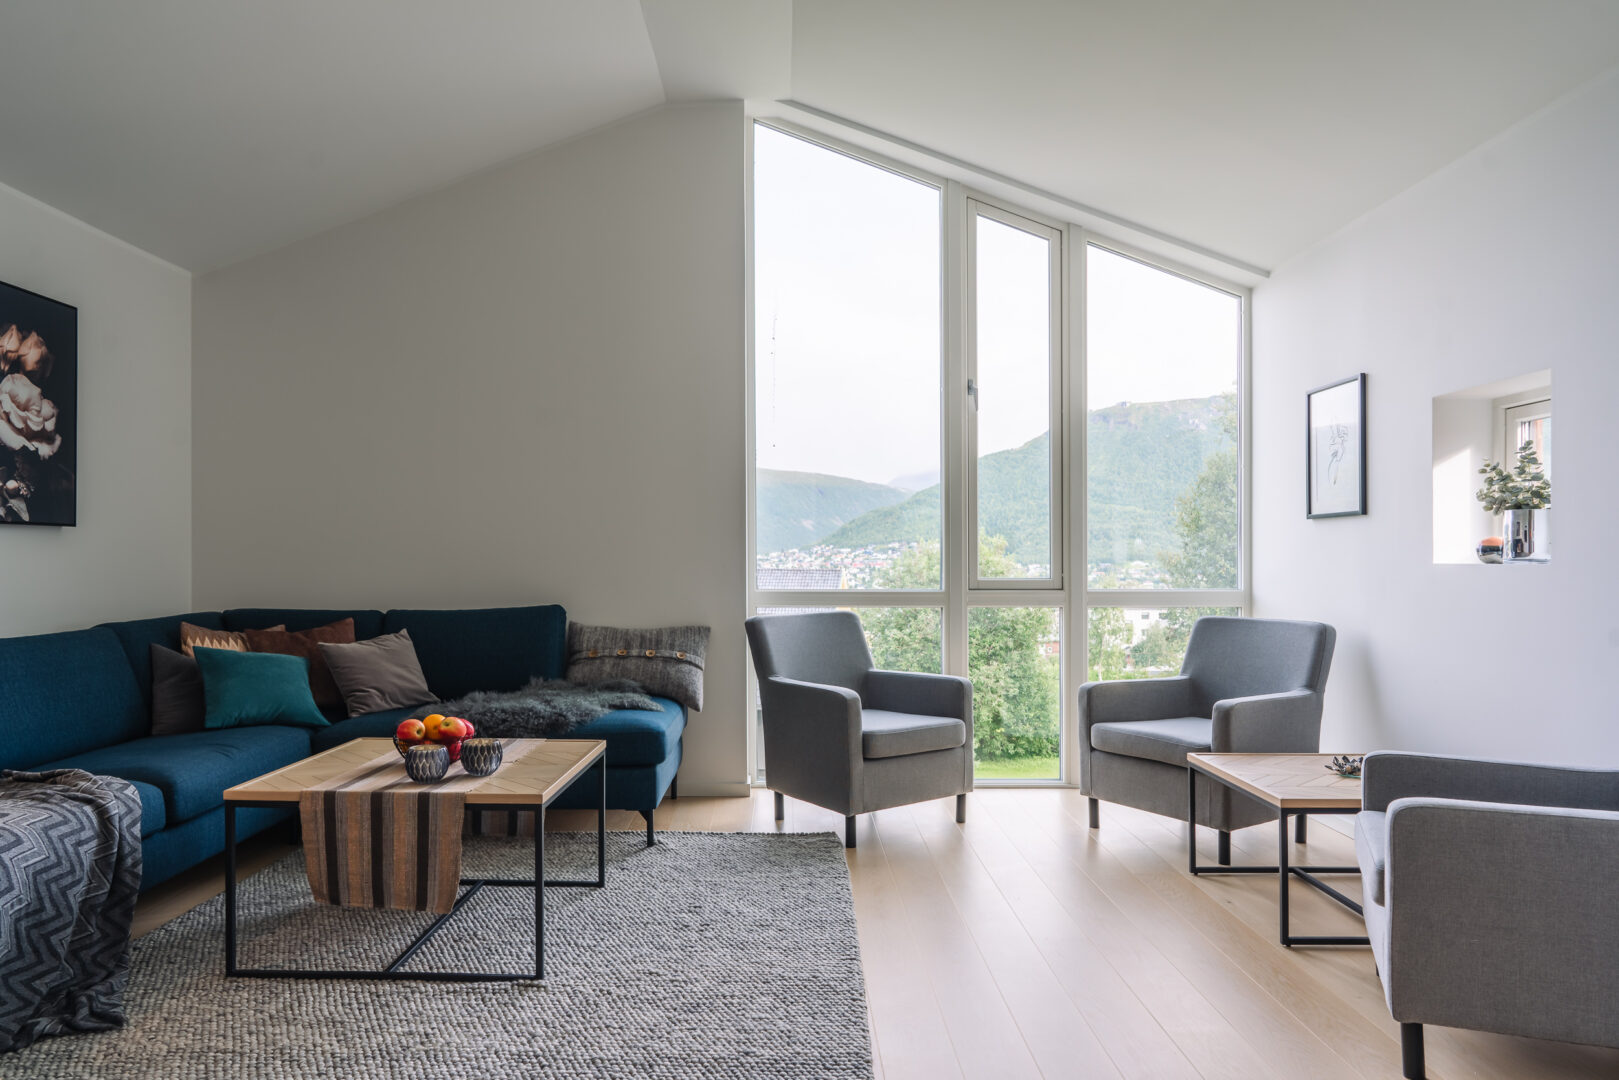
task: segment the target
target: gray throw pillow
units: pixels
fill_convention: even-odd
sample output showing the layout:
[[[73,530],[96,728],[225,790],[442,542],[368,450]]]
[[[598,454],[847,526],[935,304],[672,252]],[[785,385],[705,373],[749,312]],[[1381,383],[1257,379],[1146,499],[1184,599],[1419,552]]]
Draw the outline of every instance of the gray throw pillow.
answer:
[[[152,674],[151,693],[152,735],[168,735],[203,731],[206,711],[204,689],[199,667],[195,659],[153,643],[149,648]]]
[[[649,694],[670,698],[689,707],[702,710],[704,655],[711,628],[704,626],[685,626],[650,629],[627,629],[570,623],[568,630],[569,664],[566,679],[574,684],[594,684],[616,680],[630,680],[640,685]]]
[[[408,630],[349,644],[319,643],[318,648],[343,697],[348,716],[352,717],[397,708],[407,708],[440,700],[429,689]]]

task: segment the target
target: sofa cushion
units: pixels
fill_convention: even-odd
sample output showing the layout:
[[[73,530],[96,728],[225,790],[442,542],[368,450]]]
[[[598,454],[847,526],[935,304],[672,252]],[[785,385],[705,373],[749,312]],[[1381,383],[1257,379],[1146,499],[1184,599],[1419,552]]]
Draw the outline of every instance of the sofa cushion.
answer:
[[[1356,815],[1354,830],[1358,864],[1362,873],[1364,895],[1380,905],[1386,905],[1384,894],[1386,871],[1387,841],[1387,825],[1385,812],[1363,811]]]
[[[477,691],[517,691],[533,678],[561,679],[566,669],[566,612],[558,605],[513,608],[440,610],[394,610],[386,613],[381,631],[388,634],[407,628],[431,691],[446,701]]]
[[[966,742],[966,728],[963,721],[956,718],[932,716],[866,708],[862,713],[862,754],[867,759],[895,757],[961,747]]]
[[[1185,767],[1187,753],[1211,751],[1212,721],[1206,718],[1184,717],[1171,719],[1097,723],[1091,727],[1090,741],[1093,749]]]
[[[228,609],[222,613],[224,628],[232,631],[261,630],[280,625],[290,632],[298,632],[328,625],[346,618],[354,619],[354,635],[356,640],[364,640],[382,633],[383,612],[372,610],[321,609],[249,609]]]
[[[140,835],[144,838],[162,830],[166,824],[166,809],[162,791],[153,785],[138,781],[129,781],[139,794],[141,808],[141,828]]]
[[[145,736],[149,723],[142,693],[118,635],[107,627],[45,635],[0,639],[0,714],[10,725],[26,725],[27,738],[11,735],[0,741],[0,768],[30,768],[45,762]]]
[[[610,768],[659,764],[675,755],[686,724],[685,708],[671,699],[653,696],[658,710],[615,710],[572,730],[566,738],[601,739],[607,742],[607,760]]]
[[[117,776],[157,787],[164,797],[167,827],[188,820],[223,805],[223,790],[309,756],[310,744],[308,730],[274,725],[213,730],[170,736],[150,736],[51,762],[48,768],[79,768],[93,773]]]
[[[392,737],[400,721],[410,717],[422,718],[432,712],[432,705],[425,704],[404,708],[397,708],[366,714],[335,722],[327,727],[311,732],[312,751],[319,753],[357,738],[372,737]]]
[[[102,624],[118,636],[138,683],[143,703],[150,700],[152,674],[151,669],[150,646],[154,644],[178,652],[180,648],[180,624],[185,623],[216,630],[224,629],[220,612],[197,612],[188,614]]]

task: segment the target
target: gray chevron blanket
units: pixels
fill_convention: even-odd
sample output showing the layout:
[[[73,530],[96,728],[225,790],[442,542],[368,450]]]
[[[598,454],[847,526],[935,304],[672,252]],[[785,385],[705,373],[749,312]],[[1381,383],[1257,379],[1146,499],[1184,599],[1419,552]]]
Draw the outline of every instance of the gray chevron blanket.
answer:
[[[130,934],[141,877],[140,802],[135,786],[124,780],[67,769],[41,773],[0,771],[0,1052],[22,1049],[42,1037],[61,1033],[105,1030],[124,1024],[123,996],[129,973]]]

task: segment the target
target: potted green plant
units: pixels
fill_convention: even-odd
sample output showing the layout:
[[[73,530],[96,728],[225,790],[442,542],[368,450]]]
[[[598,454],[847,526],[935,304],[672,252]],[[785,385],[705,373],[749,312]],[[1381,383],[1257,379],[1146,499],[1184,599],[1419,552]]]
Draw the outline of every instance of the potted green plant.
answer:
[[[1478,472],[1485,477],[1484,485],[1475,495],[1490,513],[1505,513],[1505,561],[1528,560],[1534,553],[1535,511],[1549,507],[1551,489],[1533,442],[1525,442],[1518,449],[1515,464],[1511,470],[1487,460]]]

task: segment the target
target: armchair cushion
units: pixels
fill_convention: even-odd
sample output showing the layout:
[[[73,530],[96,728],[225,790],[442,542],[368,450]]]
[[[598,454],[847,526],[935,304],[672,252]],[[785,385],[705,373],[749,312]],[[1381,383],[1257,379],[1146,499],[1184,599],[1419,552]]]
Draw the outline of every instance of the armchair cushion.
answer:
[[[1211,751],[1212,720],[1196,717],[1181,717],[1168,719],[1096,723],[1090,729],[1090,745],[1097,750],[1185,767],[1187,753]]]
[[[1384,890],[1387,859],[1387,825],[1385,812],[1364,811],[1356,816],[1355,831],[1357,862],[1361,871],[1364,896],[1379,905],[1386,904]]]
[[[862,711],[862,755],[867,759],[898,757],[938,750],[952,749],[963,746],[966,740],[966,726],[961,719],[889,711],[878,709],[867,709]]]

